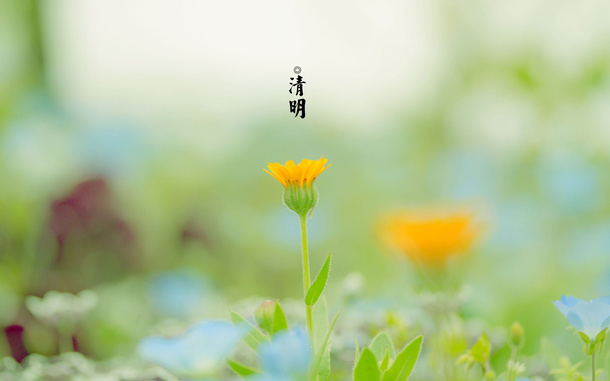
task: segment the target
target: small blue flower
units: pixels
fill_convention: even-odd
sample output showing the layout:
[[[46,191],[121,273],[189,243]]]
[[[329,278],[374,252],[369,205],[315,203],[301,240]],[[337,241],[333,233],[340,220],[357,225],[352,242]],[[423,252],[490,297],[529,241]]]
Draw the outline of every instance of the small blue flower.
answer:
[[[246,332],[235,328],[232,324],[222,321],[206,321],[189,328],[183,335],[173,338],[153,337],[145,338],[139,343],[138,350],[140,356],[145,360],[156,364],[179,376],[197,378],[213,375],[224,365],[226,357],[231,354]]]
[[[293,381],[306,379],[312,357],[311,343],[309,336],[304,328],[300,327],[290,330],[282,331],[274,335],[271,341],[261,344],[258,351],[261,358],[261,363],[264,374],[248,378],[249,381]]]
[[[149,286],[149,296],[154,306],[162,313],[169,316],[179,318],[187,318],[194,315],[200,306],[204,304],[204,300],[209,294],[208,286],[202,277],[183,271],[176,271],[158,274],[151,279]]]
[[[552,302],[567,318],[571,325],[579,331],[583,333],[593,342],[599,333],[605,330],[610,324],[610,298],[609,296],[596,299],[589,301],[582,300],[571,296],[566,296],[562,295],[560,300]]]

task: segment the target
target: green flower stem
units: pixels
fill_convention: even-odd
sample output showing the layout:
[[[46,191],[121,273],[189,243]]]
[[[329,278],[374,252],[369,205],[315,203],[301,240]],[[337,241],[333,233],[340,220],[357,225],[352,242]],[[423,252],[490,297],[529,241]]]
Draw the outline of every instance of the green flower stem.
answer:
[[[592,355],[591,356],[591,381],[595,381],[595,352],[598,350],[594,350]]]
[[[307,230],[306,213],[301,213],[303,214],[299,214],[301,231],[302,245],[302,259],[303,277],[303,281],[304,297],[306,296],[310,286],[309,254],[308,253]],[[313,329],[312,306],[306,305],[307,326],[310,336],[313,348],[315,348],[314,341]]]

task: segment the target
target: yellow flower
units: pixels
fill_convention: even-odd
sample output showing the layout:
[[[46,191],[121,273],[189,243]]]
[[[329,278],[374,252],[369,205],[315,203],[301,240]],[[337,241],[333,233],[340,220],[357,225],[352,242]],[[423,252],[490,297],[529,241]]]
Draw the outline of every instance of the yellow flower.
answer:
[[[389,215],[385,220],[382,227],[382,235],[387,243],[403,252],[414,261],[431,265],[439,265],[445,263],[447,259],[453,255],[462,253],[468,249],[480,231],[479,225],[473,222],[473,216],[466,212],[457,212],[434,214],[429,212],[419,213],[411,211],[401,211]]]
[[[309,188],[318,175],[322,173],[329,166],[325,166],[327,159],[323,157],[319,158],[321,159],[315,160],[303,159],[297,166],[292,160],[288,160],[284,166],[278,163],[268,163],[268,167],[270,171],[264,170],[279,181],[286,187],[292,184],[297,185],[297,184],[301,187],[305,186]]]
[[[291,160],[287,161],[285,166],[278,163],[269,163],[268,167],[270,171],[264,170],[281,182],[285,188],[284,195],[284,202],[290,209],[294,211],[300,216],[304,218],[307,213],[313,211],[318,199],[318,194],[314,183],[317,176],[325,170],[329,166],[325,166],[327,162],[326,158],[322,157],[317,160],[312,160],[304,159],[297,165]]]

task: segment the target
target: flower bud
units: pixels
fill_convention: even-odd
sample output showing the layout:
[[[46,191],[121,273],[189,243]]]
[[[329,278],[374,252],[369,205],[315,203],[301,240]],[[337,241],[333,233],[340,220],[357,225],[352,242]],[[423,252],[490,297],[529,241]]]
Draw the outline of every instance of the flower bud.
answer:
[[[522,347],[524,343],[524,329],[522,325],[516,320],[511,326],[509,330],[509,338],[508,342],[510,347],[514,349],[518,349]]]
[[[496,374],[493,370],[489,370],[485,372],[485,380],[488,381],[492,381],[496,379]]]
[[[316,204],[318,199],[318,193],[314,183],[310,187],[304,186],[300,186],[297,184],[290,184],[285,188],[284,195],[284,203],[292,210],[296,212],[299,216],[303,216],[312,211]]]
[[[257,323],[259,327],[267,331],[267,332],[271,332],[273,323],[275,308],[275,302],[269,300],[265,300],[255,311],[254,315]]]

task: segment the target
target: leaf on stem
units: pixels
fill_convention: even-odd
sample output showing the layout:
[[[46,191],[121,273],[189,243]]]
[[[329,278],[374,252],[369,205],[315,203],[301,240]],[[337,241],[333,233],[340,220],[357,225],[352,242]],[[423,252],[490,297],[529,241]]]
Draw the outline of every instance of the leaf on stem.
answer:
[[[230,311],[230,316],[231,320],[235,326],[246,326],[248,329],[248,333],[243,339],[246,344],[256,351],[259,345],[264,342],[268,341],[268,337],[257,328],[236,312]]]
[[[288,326],[287,320],[283,310],[280,305],[279,301],[278,300],[275,304],[274,317],[273,316],[272,330],[271,335],[275,334],[277,332],[283,330],[287,330]]]
[[[378,361],[380,361],[384,358],[386,351],[389,351],[389,355],[392,359],[396,356],[394,347],[390,338],[385,332],[381,332],[373,339],[369,347],[375,356]]]
[[[329,254],[320,271],[311,285],[308,290],[305,297],[305,303],[309,306],[313,306],[317,301],[322,294],[326,285],[329,275],[330,270],[331,254]]]
[[[327,304],[325,298],[322,296],[318,303],[313,307],[314,335],[314,343],[322,343],[327,332],[329,324],[327,310]],[[331,367],[330,360],[330,347],[327,347],[325,352],[323,355],[318,374],[319,380],[322,381],[326,380],[329,376]]]
[[[420,335],[407,344],[397,356],[390,368],[383,374],[382,381],[405,381],[411,373],[415,365],[421,350],[423,337],[424,336]]]
[[[233,359],[227,359],[227,363],[231,368],[233,370],[239,375],[243,377],[244,377],[251,375],[256,374],[259,372],[257,370],[244,364]]]
[[[384,356],[379,368],[381,372],[385,372],[389,364],[390,355],[389,354],[389,350],[387,347],[386,350],[385,356]]]
[[[316,380],[318,376],[322,362],[324,354],[329,346],[330,341],[330,337],[340,314],[340,310],[335,316],[329,328],[323,341],[316,349],[314,359],[312,366],[310,370],[310,380]]]
[[[368,348],[365,348],[362,353],[358,362],[354,370],[354,381],[379,381],[380,377],[380,373],[376,358],[372,351]]]

